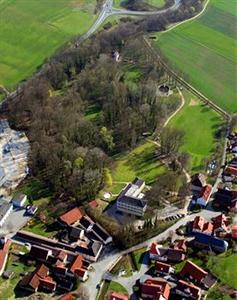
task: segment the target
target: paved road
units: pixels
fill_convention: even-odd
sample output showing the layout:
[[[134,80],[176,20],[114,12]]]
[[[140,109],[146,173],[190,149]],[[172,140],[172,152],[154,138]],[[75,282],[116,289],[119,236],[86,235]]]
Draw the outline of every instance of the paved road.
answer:
[[[188,215],[181,219],[179,221],[163,232],[154,237],[139,244],[131,248],[124,251],[115,250],[112,252],[108,253],[97,262],[92,265],[94,269],[90,274],[88,281],[83,285],[89,290],[90,300],[95,300],[98,291],[97,286],[101,281],[105,273],[116,260],[120,256],[126,254],[143,247],[147,247],[153,242],[160,240],[165,240],[169,237],[170,231],[176,232],[174,231],[181,226],[194,219],[198,215],[202,215],[205,219],[209,220],[215,216],[219,214],[219,212],[215,212],[210,210],[204,209],[200,213],[196,214]],[[132,281],[134,282],[139,274],[135,273],[133,278],[126,284],[130,287]],[[141,270],[146,269],[145,265]]]

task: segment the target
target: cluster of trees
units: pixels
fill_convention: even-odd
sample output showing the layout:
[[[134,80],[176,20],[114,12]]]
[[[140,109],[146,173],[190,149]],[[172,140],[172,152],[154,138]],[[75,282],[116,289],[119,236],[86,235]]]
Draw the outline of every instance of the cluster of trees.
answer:
[[[177,107],[165,102],[156,95],[157,82],[164,72],[161,66],[154,63],[138,38],[134,40],[134,35],[147,31],[164,29],[170,22],[178,21],[186,16],[175,13],[169,12],[162,16],[149,18],[137,21],[126,19],[126,22],[112,30],[103,31],[76,48],[72,47],[61,52],[47,62],[38,74],[21,86],[19,94],[13,99],[8,102],[8,115],[11,122],[16,128],[26,130],[31,143],[31,154],[30,167],[32,174],[44,182],[54,192],[65,192],[81,201],[93,198],[106,182],[110,182],[111,178],[108,169],[112,164],[111,155],[134,147],[142,136],[142,132],[151,132],[160,125],[170,112]],[[143,76],[136,88],[130,86],[124,78],[122,66],[114,61],[111,54],[114,50],[118,50],[129,62],[142,68]],[[100,116],[94,121],[87,118],[86,113],[90,105],[96,105],[101,111]],[[178,11],[183,11],[187,2],[200,2],[192,0],[185,0]]]
[[[138,11],[145,11],[154,10],[158,10],[158,8],[152,5],[151,1],[149,0],[122,0],[121,3],[122,6],[128,9]],[[162,9],[166,7],[169,7],[174,4],[174,0],[167,0],[163,8],[162,6]]]

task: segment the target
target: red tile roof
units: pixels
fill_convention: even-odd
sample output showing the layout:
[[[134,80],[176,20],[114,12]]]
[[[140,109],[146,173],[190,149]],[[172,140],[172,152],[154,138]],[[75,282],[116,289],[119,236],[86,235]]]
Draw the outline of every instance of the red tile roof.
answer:
[[[208,201],[212,192],[212,186],[210,185],[206,185],[202,190],[201,196],[204,200]]]
[[[207,233],[212,234],[213,230],[213,224],[210,222],[206,222],[203,227],[203,230],[201,230],[205,233]]]
[[[185,281],[181,280],[179,280],[178,283],[177,288],[181,288],[184,291],[189,292],[192,296],[193,298],[191,299],[199,299],[200,297],[201,292],[200,288],[199,288],[196,286]]]
[[[232,175],[237,176],[237,168],[233,167],[229,167],[231,166],[228,167],[225,169],[225,173],[228,174]]]
[[[42,279],[40,277],[40,285],[41,287],[51,291],[54,291],[56,287],[56,283],[55,280],[54,282],[52,278],[48,276],[49,277],[46,277]]]
[[[216,229],[217,229],[221,228],[225,230],[227,230],[227,226],[228,222],[226,216],[223,214],[218,215],[217,217],[213,218],[214,231]]]
[[[177,241],[174,248],[177,249],[183,250],[185,253],[187,249],[186,240],[184,239]]]
[[[90,202],[89,201],[89,206],[92,208],[97,208],[99,205],[97,201],[98,200],[94,200]]]
[[[40,278],[44,278],[48,275],[49,271],[49,269],[43,264],[42,264],[38,266],[35,272]]]
[[[72,273],[73,272],[74,273],[76,269],[78,269],[82,268],[83,264],[83,257],[80,255],[78,255],[73,262],[70,269]]]
[[[156,243],[152,243],[149,250],[150,254],[156,255],[159,254],[159,251],[157,251],[158,249],[157,250],[158,246],[157,248],[158,244]]]
[[[237,226],[232,226],[231,230],[231,234],[232,238],[237,239]]]
[[[196,216],[193,222],[193,229],[202,231],[205,223],[206,222],[204,218],[200,216]]]
[[[59,219],[63,222],[67,224],[67,225],[71,225],[78,221],[83,217],[84,213],[82,209],[78,207],[75,208],[67,212],[61,216],[60,217]]]
[[[167,281],[166,281],[159,279],[147,279],[141,286],[141,293],[142,295],[146,295],[153,296],[155,300],[156,298],[154,297],[160,298],[158,297],[162,295],[165,299],[168,299],[170,294],[170,287]]]
[[[180,273],[180,275],[183,277],[187,277],[185,276],[191,277],[197,281],[200,282],[206,277],[208,273],[204,270],[192,262],[188,260],[187,260],[185,264]]]
[[[109,300],[129,300],[129,297],[128,296],[121,293],[116,292],[112,292],[109,297]]]
[[[171,266],[171,265],[161,262],[157,261],[155,265],[157,271],[164,273],[169,273]]]
[[[11,243],[10,239],[9,241],[8,239],[1,250],[0,248],[0,269],[1,271],[4,267],[5,268],[6,261],[7,259],[8,253]]]
[[[58,300],[73,300],[74,298],[71,294],[67,294],[63,296]]]
[[[67,257],[67,253],[63,251],[60,251],[57,256],[57,260],[58,259],[62,261],[64,261]]]

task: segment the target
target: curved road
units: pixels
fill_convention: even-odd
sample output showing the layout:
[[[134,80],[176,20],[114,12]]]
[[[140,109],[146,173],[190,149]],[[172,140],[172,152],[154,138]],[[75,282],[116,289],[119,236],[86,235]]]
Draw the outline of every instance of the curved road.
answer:
[[[90,29],[89,29],[87,33],[86,33],[80,37],[79,42],[85,40],[95,33],[96,31],[103,23],[108,17],[115,15],[124,15],[143,16],[160,15],[168,11],[173,11],[177,9],[180,6],[181,0],[174,0],[174,4],[170,7],[162,10],[154,11],[134,11],[123,9],[119,9],[113,8],[113,0],[106,0],[99,15],[97,19]]]

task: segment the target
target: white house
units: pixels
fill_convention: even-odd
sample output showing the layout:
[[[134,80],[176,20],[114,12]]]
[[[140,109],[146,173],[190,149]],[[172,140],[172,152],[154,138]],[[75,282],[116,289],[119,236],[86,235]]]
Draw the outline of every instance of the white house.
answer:
[[[26,195],[22,193],[21,194],[17,194],[17,195],[13,197],[11,201],[14,207],[18,208],[23,207],[25,203],[27,200],[27,195]]]

